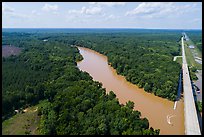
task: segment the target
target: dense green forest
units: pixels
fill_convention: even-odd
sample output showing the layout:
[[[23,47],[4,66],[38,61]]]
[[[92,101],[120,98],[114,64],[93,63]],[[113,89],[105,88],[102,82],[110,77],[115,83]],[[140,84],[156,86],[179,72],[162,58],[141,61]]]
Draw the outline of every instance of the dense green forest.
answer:
[[[10,43],[19,47],[23,48],[23,53],[18,56],[13,56],[6,58],[3,57],[2,62],[2,67],[3,79],[2,83],[3,91],[3,113],[2,111],[3,116],[9,112],[11,112],[15,109],[17,109],[22,106],[26,104],[34,104],[38,102],[38,100],[42,99],[46,96],[50,96],[45,92],[44,94],[45,86],[45,81],[57,79],[56,78],[63,74],[62,68],[60,66],[64,65],[75,64],[74,59],[80,55],[75,54],[79,51],[73,48],[67,49],[67,46],[61,44],[59,42],[45,43],[29,36],[31,34],[23,34],[25,35],[12,33],[7,35],[5,42],[3,38],[3,42]],[[60,44],[60,47],[58,45]]]
[[[34,105],[40,103],[40,107],[38,110],[38,114],[41,118],[39,127],[41,134],[100,134],[98,135],[107,134],[118,135],[122,134],[147,135],[159,134],[159,130],[156,130],[149,126],[149,121],[145,118],[141,118],[141,112],[133,110],[134,103],[129,101],[125,105],[121,105],[116,98],[115,94],[111,91],[107,94],[101,83],[93,81],[89,74],[78,69],[75,62],[82,59],[76,47],[70,45],[75,44],[87,39],[85,39],[87,34],[74,34],[42,33],[15,33],[3,32],[2,43],[3,45],[10,44],[22,48],[23,50],[21,54],[17,56],[13,56],[6,58],[2,57],[2,118],[3,120],[14,114],[15,109],[25,108],[30,105]],[[99,40],[98,36],[94,38],[92,34],[87,38],[93,38],[89,40]],[[42,41],[46,39],[49,41]]]

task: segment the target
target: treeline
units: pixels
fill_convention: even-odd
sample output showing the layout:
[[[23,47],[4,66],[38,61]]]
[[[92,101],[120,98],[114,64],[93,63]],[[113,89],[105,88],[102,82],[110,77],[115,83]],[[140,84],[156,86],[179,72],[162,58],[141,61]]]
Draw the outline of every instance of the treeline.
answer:
[[[175,32],[170,32],[165,34],[161,33],[152,34],[154,33],[138,34],[124,34],[120,33],[112,34],[98,34],[90,35],[92,34],[81,36],[75,43],[75,44],[95,50],[107,56],[109,64],[116,69],[117,73],[125,76],[127,80],[137,85],[145,90],[145,91],[153,93],[158,96],[174,101],[176,99],[178,83],[179,78],[179,74],[181,67],[178,63],[173,61],[173,57],[176,56],[181,55],[181,46],[179,45],[180,37],[181,33]]]
[[[67,135],[120,135],[150,135],[159,134],[159,130],[155,130],[149,126],[148,120],[145,118],[140,118],[141,113],[137,111],[133,111],[134,106],[133,102],[129,102],[124,106],[120,105],[118,101],[115,97],[115,94],[111,91],[107,96],[100,83],[89,80],[88,74],[86,79],[82,79],[79,74],[77,78],[64,82],[62,88],[62,81],[70,75],[67,75],[56,81],[56,85],[51,87],[58,92],[57,93],[52,101],[44,101],[40,106],[39,113],[42,117],[40,127],[40,131],[42,134]]]
[[[104,134],[118,135],[122,134],[149,135],[159,134],[159,130],[156,130],[149,126],[149,121],[145,118],[141,118],[141,113],[138,111],[133,111],[134,103],[129,101],[126,105],[120,105],[115,95],[112,91],[107,95],[100,82],[94,82],[88,73],[79,70],[76,65],[76,60],[80,60],[83,58],[79,55],[78,48],[71,46],[76,40],[71,38],[66,38],[67,34],[60,38],[59,34],[47,34],[8,33],[4,33],[5,38],[2,43],[8,43],[22,48],[23,52],[19,55],[6,58],[2,58],[2,72],[3,78],[2,99],[2,118],[5,119],[9,114],[13,114],[14,110],[17,109],[24,108],[30,105],[34,105],[40,102],[41,106],[38,110],[38,113],[41,117],[39,130],[41,134],[57,135],[86,134],[90,135],[95,134],[101,135]],[[47,42],[43,42],[43,37],[49,38]]]

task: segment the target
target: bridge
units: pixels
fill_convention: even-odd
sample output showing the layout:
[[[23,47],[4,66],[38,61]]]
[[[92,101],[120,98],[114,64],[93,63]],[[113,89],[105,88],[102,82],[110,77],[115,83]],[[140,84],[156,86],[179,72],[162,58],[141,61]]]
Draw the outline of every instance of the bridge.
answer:
[[[194,99],[193,92],[193,91],[189,74],[188,67],[185,54],[184,43],[183,37],[181,38],[182,42],[182,62],[183,80],[183,84],[184,102],[184,110],[185,130],[185,134],[188,135],[201,135],[201,133],[198,119],[197,112]]]

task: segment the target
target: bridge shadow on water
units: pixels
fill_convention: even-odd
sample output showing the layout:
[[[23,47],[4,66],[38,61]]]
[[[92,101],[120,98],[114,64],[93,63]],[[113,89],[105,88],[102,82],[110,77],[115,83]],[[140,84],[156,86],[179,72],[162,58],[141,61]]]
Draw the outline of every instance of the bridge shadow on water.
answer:
[[[177,94],[176,101],[179,101],[181,97],[182,85],[182,70],[181,68],[179,76],[178,87]]]

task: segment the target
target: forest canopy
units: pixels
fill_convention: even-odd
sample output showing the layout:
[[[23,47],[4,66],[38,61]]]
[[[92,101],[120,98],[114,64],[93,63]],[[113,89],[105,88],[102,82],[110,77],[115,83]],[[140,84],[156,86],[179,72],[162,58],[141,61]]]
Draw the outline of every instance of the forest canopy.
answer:
[[[78,50],[74,45],[85,47],[92,49],[107,56],[109,64],[116,69],[117,73],[124,76],[127,80],[145,90],[156,95],[173,101],[176,99],[180,69],[181,65],[172,59],[175,56],[181,55],[181,49],[180,40],[182,31],[176,30],[114,30],[93,30],[89,31],[81,29],[76,32],[68,29],[61,32],[58,30],[43,30],[21,29],[16,32],[7,31],[2,33],[2,45],[12,45],[22,49],[21,54],[2,58],[2,120],[8,119],[15,114],[14,110],[20,110],[33,105],[39,104],[38,114],[40,117],[40,124],[39,129],[41,134],[54,135],[155,135],[159,134],[160,130],[151,128],[147,118],[141,118],[141,112],[133,109],[134,105],[138,105],[130,101],[123,105],[120,104],[113,91],[108,92],[102,87],[102,83],[94,81],[88,73],[80,71],[77,66],[76,62],[83,59]],[[193,33],[188,35],[199,44],[202,41]],[[202,50],[198,45],[198,48]]]
[[[18,109],[19,110],[36,104],[40,104],[38,111],[38,115],[41,116],[39,129],[41,134],[56,135],[70,135],[74,134],[77,135],[81,134],[86,135],[90,135],[94,134],[101,135],[105,134],[118,135],[150,135],[159,134],[160,130],[149,127],[149,121],[145,118],[141,118],[141,114],[138,110],[133,110],[134,103],[129,101],[124,105],[120,104],[113,91],[111,91],[107,94],[101,83],[92,80],[88,73],[80,71],[76,66],[76,62],[82,59],[77,48],[73,46],[79,37],[85,36],[85,34],[77,36],[74,34],[62,34],[60,35],[56,33],[51,34],[25,33],[16,33],[8,32],[3,34],[4,36],[2,44],[10,44],[22,48],[22,52],[16,56],[11,56],[6,58],[2,58],[2,72],[3,76],[2,91],[2,118],[3,120],[7,119],[14,114],[14,110]],[[47,38],[47,42],[43,40]]]

